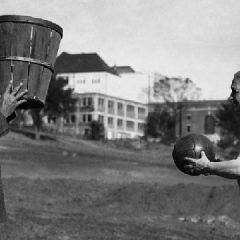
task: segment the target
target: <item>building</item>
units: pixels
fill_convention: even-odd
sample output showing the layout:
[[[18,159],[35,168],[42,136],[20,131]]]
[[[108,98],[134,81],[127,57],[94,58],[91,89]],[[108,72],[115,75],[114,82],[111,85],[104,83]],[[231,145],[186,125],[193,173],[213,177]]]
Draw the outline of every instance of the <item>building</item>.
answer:
[[[73,88],[75,96],[78,98],[78,107],[76,112],[71,114],[70,118],[66,120],[62,130],[82,135],[89,135],[89,123],[93,120],[98,120],[104,123],[107,138],[133,138],[143,135],[144,126],[144,122],[148,112],[147,107],[147,96],[143,89],[148,82],[147,74],[137,73],[131,68],[127,66],[119,67],[115,66],[111,68],[95,53],[85,54],[73,54],[63,53],[56,59],[55,69],[58,78],[61,77],[67,79],[69,87]]]
[[[70,54],[63,52],[56,60],[55,69],[56,74],[57,72],[57,77],[67,78],[69,82],[69,87],[73,88],[75,93],[81,94],[84,93],[93,92],[105,94],[110,96],[114,96],[120,98],[134,101],[147,104],[149,100],[149,89],[151,89],[153,85],[153,74],[149,74],[135,71],[129,66],[118,66],[110,67],[95,53]]]
[[[220,130],[217,125],[216,117],[216,113],[219,108],[222,104],[226,102],[226,100],[203,100],[201,101],[193,101],[179,102],[175,105],[178,109],[177,113],[178,112],[176,128],[176,136],[179,137],[192,133],[201,134],[205,134],[214,141],[219,140],[220,136]],[[149,111],[154,111],[156,108],[156,106],[160,106],[163,104],[155,103],[151,103],[149,106]]]
[[[85,135],[89,134],[89,122],[92,120],[98,120],[104,123],[106,131],[106,137],[111,138],[134,137],[143,135],[143,125],[149,111],[152,111],[156,105],[161,105],[161,98],[157,99],[154,95],[155,83],[162,79],[166,79],[166,76],[156,73],[145,73],[137,72],[129,66],[117,66],[109,67],[98,54],[94,53],[71,54],[63,52],[56,60],[55,69],[58,77],[62,77],[68,79],[69,87],[73,88],[78,100],[78,109],[66,121],[63,130],[78,134]],[[215,114],[218,108],[224,100],[217,100],[213,101],[190,101],[178,103],[178,116],[176,130],[177,137],[192,133],[199,133],[208,135],[213,137],[219,134],[219,130],[216,125]],[[197,95],[195,91],[193,96]]]
[[[208,135],[218,135],[219,133],[219,129],[217,126],[216,117],[216,113],[221,104],[227,101],[219,100],[206,100],[204,101],[196,101],[184,102],[180,103],[179,114],[179,120],[177,126],[177,135],[182,136],[191,133],[196,133]]]
[[[147,106],[143,104],[136,102],[111,96],[98,93],[86,93],[82,94],[77,94],[78,102],[78,106],[76,112],[71,114],[64,127],[64,131],[69,131],[70,128],[72,131],[85,136],[89,135],[91,130],[89,124],[92,120],[96,120],[104,124],[105,128],[105,134],[106,138],[110,139],[129,138],[134,138],[138,137],[143,136],[144,132],[144,126],[145,120],[147,113]]]

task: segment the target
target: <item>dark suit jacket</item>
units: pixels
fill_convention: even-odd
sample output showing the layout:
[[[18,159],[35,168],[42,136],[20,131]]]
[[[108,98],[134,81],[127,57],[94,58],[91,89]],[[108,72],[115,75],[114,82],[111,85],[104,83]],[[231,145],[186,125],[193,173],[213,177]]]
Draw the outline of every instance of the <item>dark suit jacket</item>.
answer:
[[[6,135],[9,131],[9,127],[7,119],[4,117],[4,116],[0,111],[0,137]]]
[[[4,195],[2,182],[1,175],[1,165],[0,167],[0,223],[3,222],[5,222],[7,218],[6,216],[6,212],[4,199]],[[0,137],[1,137],[5,135],[9,132],[9,127],[7,119],[5,118],[1,112],[0,113]]]

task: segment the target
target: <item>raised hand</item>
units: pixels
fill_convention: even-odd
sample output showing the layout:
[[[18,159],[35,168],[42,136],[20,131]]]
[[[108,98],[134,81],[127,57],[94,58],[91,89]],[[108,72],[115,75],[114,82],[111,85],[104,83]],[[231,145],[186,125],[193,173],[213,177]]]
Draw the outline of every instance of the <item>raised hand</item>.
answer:
[[[3,96],[2,97],[1,106],[0,110],[3,115],[7,118],[15,111],[17,107],[23,103],[24,103],[28,100],[22,99],[21,99],[27,92],[27,90],[24,91],[20,93],[19,92],[23,85],[23,83],[20,83],[19,86],[18,86],[13,89],[13,84],[12,80],[11,80]]]

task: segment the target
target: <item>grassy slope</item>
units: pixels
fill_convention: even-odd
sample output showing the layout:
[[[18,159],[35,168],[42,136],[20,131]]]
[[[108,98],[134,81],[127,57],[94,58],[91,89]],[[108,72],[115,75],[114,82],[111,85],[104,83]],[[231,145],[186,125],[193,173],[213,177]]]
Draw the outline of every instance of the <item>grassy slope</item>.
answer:
[[[1,160],[3,169],[2,173],[4,177],[17,177],[22,176],[34,178],[53,178],[60,177],[76,179],[80,180],[93,179],[112,182],[132,181],[143,182],[156,182],[165,185],[170,185],[178,183],[196,183],[210,185],[232,184],[234,182],[216,177],[192,177],[184,174],[177,170],[173,162],[171,155],[172,147],[161,145],[150,149],[135,151],[127,149],[112,148],[107,145],[96,143],[89,141],[77,140],[69,138],[59,138],[58,141],[36,141],[15,133],[11,133],[5,137],[0,139]]]
[[[0,225],[0,239],[97,239],[227,239],[239,239],[239,232],[238,221],[240,214],[238,208],[239,197],[236,184],[219,178],[209,177],[190,177],[176,170],[171,159],[171,147],[161,146],[154,149],[142,151],[132,151],[124,149],[116,149],[105,145],[65,138],[54,141],[41,141],[37,142],[17,134],[12,133],[0,140],[0,147],[5,190],[6,204],[10,220],[5,224]],[[190,219],[197,216],[197,223]],[[206,223],[212,219],[212,224]],[[180,221],[180,216],[185,221]]]

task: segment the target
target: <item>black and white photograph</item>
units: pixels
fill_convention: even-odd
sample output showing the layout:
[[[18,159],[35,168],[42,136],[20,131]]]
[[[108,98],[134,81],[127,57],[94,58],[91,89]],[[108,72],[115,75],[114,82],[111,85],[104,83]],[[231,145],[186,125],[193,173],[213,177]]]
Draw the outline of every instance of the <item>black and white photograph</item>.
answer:
[[[240,1],[235,0],[41,0],[0,0],[0,240],[226,240],[240,240],[240,38]]]

